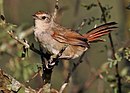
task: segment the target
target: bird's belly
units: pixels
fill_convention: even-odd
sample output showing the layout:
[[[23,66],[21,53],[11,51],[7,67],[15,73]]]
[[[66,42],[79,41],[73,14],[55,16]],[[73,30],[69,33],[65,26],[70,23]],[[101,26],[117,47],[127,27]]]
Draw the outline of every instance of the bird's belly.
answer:
[[[61,57],[59,58],[70,59],[74,59],[81,56],[82,55],[84,51],[86,51],[88,48],[77,46],[75,46],[69,45],[63,53]]]

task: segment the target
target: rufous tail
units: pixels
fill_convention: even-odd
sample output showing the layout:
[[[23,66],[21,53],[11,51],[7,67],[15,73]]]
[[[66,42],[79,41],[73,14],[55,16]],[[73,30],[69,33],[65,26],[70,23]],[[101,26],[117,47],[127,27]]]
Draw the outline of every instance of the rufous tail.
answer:
[[[89,31],[85,34],[82,35],[86,38],[87,38],[87,39],[89,43],[94,42],[103,41],[100,37],[110,33],[112,31],[116,28],[118,27],[114,26],[115,25],[118,23],[112,22],[109,23],[107,23],[99,26]]]

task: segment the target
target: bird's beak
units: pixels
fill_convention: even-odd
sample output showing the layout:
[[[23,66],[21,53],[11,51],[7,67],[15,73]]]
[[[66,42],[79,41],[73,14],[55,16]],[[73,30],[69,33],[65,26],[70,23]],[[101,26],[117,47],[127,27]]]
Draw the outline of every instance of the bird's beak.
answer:
[[[35,14],[31,16],[34,18],[35,20],[37,17]]]

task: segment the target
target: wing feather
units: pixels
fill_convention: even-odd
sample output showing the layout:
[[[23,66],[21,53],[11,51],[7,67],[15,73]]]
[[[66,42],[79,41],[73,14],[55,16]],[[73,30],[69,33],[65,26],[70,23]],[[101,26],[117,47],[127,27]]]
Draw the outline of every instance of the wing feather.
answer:
[[[81,46],[86,47],[88,47],[89,46],[87,42],[87,39],[83,36],[78,33],[75,32],[69,29],[62,28],[58,29],[56,28],[51,29],[55,32],[52,34],[52,37],[59,42],[68,44],[73,45]]]

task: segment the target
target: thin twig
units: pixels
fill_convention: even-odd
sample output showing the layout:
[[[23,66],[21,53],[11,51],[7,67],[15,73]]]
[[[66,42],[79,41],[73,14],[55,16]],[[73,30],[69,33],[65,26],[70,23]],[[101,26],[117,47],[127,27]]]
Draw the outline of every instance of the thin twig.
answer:
[[[17,42],[14,40],[10,40],[8,43],[7,45],[7,43],[3,43],[0,47],[0,52],[5,52],[7,50],[8,46],[14,46]],[[33,30],[32,31],[32,27],[29,28],[25,30],[20,32],[18,36],[21,40],[25,38],[31,34],[32,34]]]
[[[83,19],[83,20],[76,31],[77,32],[81,31],[85,25],[87,20],[88,19]]]
[[[74,65],[71,71],[69,72],[67,77],[65,81],[64,82],[64,83],[61,87],[59,93],[63,93],[64,90],[67,86],[69,82],[69,80],[73,73],[80,64],[80,63],[84,62],[82,60],[86,52],[84,52],[79,59],[77,63],[74,63]]]
[[[35,48],[34,49],[34,45],[31,45],[31,46],[27,43],[20,39],[16,36],[14,34],[12,31],[7,31],[8,34],[19,43],[21,44],[27,48],[28,48],[34,52],[40,55],[42,55],[41,51],[40,51]]]
[[[27,43],[19,39],[18,38],[18,37],[14,35],[13,31],[7,31],[8,34],[14,39],[18,42],[23,45],[27,48],[30,48],[30,45]]]
[[[38,67],[38,71],[28,80],[26,82],[28,83],[36,77],[40,72],[42,68],[40,67]]]
[[[56,0],[54,12],[52,18],[54,20],[55,20],[58,12],[59,6],[58,8],[58,4],[59,0]]]
[[[79,65],[79,64],[83,62],[82,59],[84,56],[86,52],[84,52],[79,59],[78,62],[73,64],[73,67],[71,71],[70,70],[70,74],[69,72],[67,78],[65,81],[65,83],[69,83],[69,80],[73,73]]]
[[[64,89],[67,87],[68,83],[64,83],[61,87],[59,93],[63,93]]]
[[[118,68],[119,68],[118,65],[118,61],[117,64],[115,66],[116,75],[117,79],[118,93],[122,93],[121,86],[121,79]],[[112,50],[112,55],[113,59],[117,59],[115,57],[115,51],[113,42],[112,37],[110,32],[108,36],[109,38]],[[97,0],[99,6],[102,12],[103,20],[105,24],[107,22],[106,18],[103,7],[102,6],[99,0]]]

